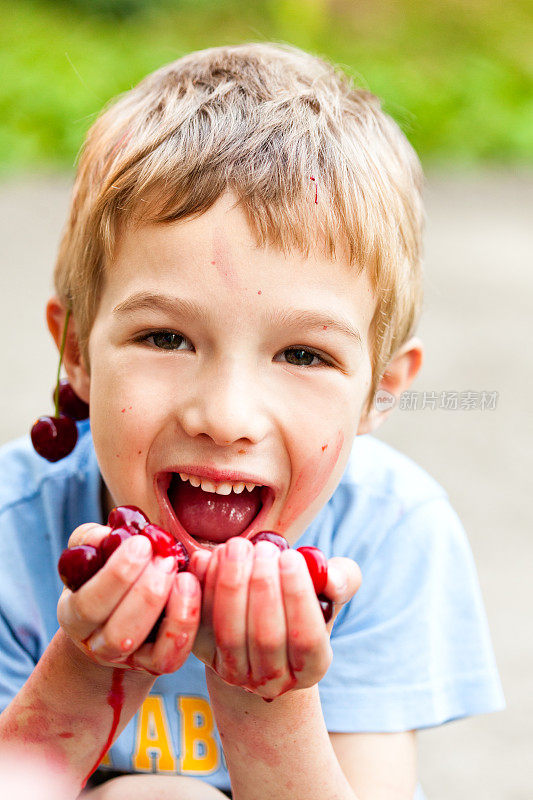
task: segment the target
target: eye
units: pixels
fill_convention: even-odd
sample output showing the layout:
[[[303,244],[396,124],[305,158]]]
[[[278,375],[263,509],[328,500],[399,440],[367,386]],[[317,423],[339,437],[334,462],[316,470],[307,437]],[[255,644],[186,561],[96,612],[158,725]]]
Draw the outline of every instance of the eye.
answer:
[[[291,365],[303,367],[327,366],[331,366],[326,360],[313,351],[303,348],[289,348],[283,351],[281,355],[285,357],[285,361]]]
[[[181,350],[192,349],[189,340],[181,334],[177,332],[168,330],[155,331],[145,334],[137,339],[138,342],[145,342],[154,346],[155,348],[163,350]]]

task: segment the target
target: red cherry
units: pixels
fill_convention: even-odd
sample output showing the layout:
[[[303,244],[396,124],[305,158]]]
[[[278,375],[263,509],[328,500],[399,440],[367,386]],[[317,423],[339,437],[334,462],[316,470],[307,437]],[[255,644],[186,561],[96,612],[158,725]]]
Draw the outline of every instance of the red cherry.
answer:
[[[36,452],[50,462],[55,462],[67,456],[74,448],[77,442],[78,434],[75,421],[69,417],[62,415],[58,417],[42,416],[33,424],[31,431],[31,441]]]
[[[60,379],[58,386],[58,406],[61,413],[75,420],[80,421],[89,418],[89,407],[74,391],[67,379]],[[55,390],[53,393],[53,399],[55,403]]]
[[[289,545],[287,541],[284,537],[277,533],[273,531],[261,531],[250,538],[250,542],[255,545],[259,541],[269,541],[276,545],[281,551],[289,549]]]
[[[180,572],[187,571],[189,565],[190,559],[189,554],[184,546],[181,542],[175,541],[173,549],[173,554],[176,558],[177,567],[177,571]]]
[[[164,557],[174,555],[174,545],[176,544],[176,540],[166,531],[155,524],[149,522],[139,533],[142,535],[147,537],[151,542],[154,555],[158,555]]]
[[[187,570],[189,563],[189,557],[185,548],[182,543],[175,540],[172,535],[154,523],[150,523],[138,533],[145,536],[150,540],[154,554],[164,557],[173,556],[176,558],[177,571],[179,572]]]
[[[330,620],[333,613],[333,604],[331,600],[323,595],[319,595],[317,599],[318,599],[323,615],[326,625]]]
[[[149,523],[149,519],[138,507],[131,505],[114,507],[110,512],[107,525],[113,529],[124,528],[132,533],[137,533],[144,529]]]
[[[327,583],[327,559],[320,549],[312,546],[304,546],[297,549],[305,558],[310,575],[312,579],[315,591],[317,595],[321,594],[325,588]]]
[[[81,545],[69,549],[65,549],[61,555],[58,564],[58,572],[64,584],[73,591],[77,590],[92,577],[99,570],[102,565],[102,559],[100,551],[95,547],[91,545]]]
[[[103,564],[107,561],[112,554],[120,545],[124,541],[134,535],[132,532],[124,528],[116,528],[101,541],[99,547],[102,557]]]

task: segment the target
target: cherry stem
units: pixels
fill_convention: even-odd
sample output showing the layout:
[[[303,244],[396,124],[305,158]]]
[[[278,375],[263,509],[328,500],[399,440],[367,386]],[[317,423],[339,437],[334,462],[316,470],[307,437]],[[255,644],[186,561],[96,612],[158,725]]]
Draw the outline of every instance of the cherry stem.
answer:
[[[56,381],[56,386],[54,394],[55,412],[55,418],[59,417],[59,385],[62,363],[66,341],[69,321],[71,313],[70,309],[67,310],[65,320],[60,349],[60,355]]]

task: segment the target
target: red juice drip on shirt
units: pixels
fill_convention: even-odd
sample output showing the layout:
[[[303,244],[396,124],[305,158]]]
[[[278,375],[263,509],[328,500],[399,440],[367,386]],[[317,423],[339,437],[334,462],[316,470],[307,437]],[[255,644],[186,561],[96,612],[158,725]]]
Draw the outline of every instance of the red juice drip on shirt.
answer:
[[[318,202],[318,186],[315,177],[311,176],[310,179],[311,181],[315,182],[315,204],[319,203]]]
[[[109,735],[105,744],[94,765],[89,772],[83,782],[82,788],[84,788],[89,778],[95,771],[111,746],[118,726],[123,705],[124,699],[123,679],[125,670],[116,668],[113,671],[111,687],[107,696],[107,702],[113,711],[113,718]]]

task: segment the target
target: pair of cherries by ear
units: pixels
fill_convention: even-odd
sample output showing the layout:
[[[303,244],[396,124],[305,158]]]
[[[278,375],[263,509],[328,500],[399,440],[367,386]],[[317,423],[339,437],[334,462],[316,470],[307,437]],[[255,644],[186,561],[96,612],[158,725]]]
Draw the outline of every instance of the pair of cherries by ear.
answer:
[[[67,456],[75,447],[78,437],[76,422],[89,418],[89,406],[76,395],[67,379],[61,379],[56,386],[53,396],[56,403],[55,416],[42,415],[33,425],[31,431],[31,441],[36,452],[50,462],[55,462]]]
[[[67,379],[59,379],[70,315],[70,310],[66,315],[60,351],[60,357],[56,383],[53,395],[55,410],[55,416],[44,415],[38,418],[31,430],[31,441],[36,452],[50,462],[55,462],[67,456],[75,447],[78,437],[76,422],[89,418],[89,406],[75,393]]]
[[[134,535],[144,535],[151,541],[153,554],[165,557],[175,556],[178,572],[187,570],[189,565],[189,557],[186,549],[167,532],[155,524],[150,523],[146,515],[135,506],[118,506],[109,513],[108,525],[112,530],[97,547],[90,545],[82,545],[63,550],[58,563],[58,572],[64,584],[73,591],[76,591],[95,575],[122,542]],[[333,608],[332,602],[322,594],[327,582],[327,559],[317,547],[302,547],[297,550],[304,556],[326,624],[331,619]],[[282,535],[272,531],[262,531],[251,538],[252,545],[263,540],[272,542],[281,550],[289,549],[289,545]]]

